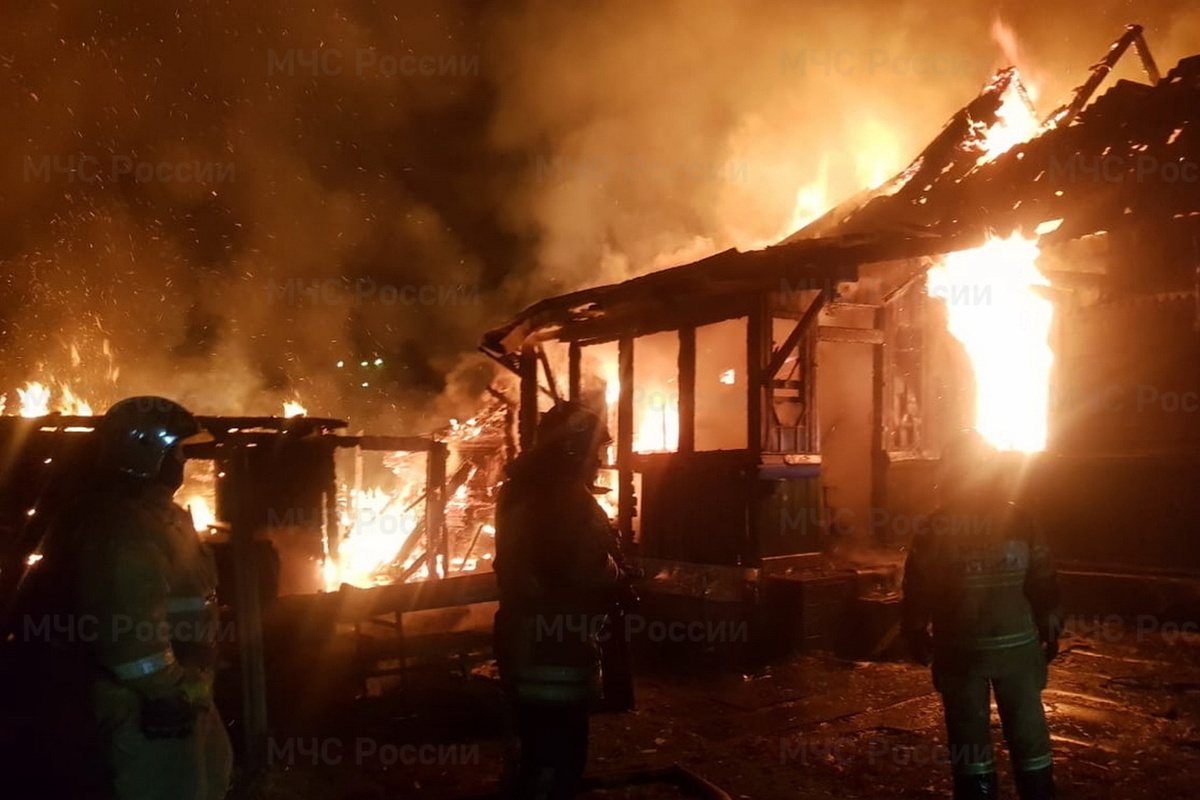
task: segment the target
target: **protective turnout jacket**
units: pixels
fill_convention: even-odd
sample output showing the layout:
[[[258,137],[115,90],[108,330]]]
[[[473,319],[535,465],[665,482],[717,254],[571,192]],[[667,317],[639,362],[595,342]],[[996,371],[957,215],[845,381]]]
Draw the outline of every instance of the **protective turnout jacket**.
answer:
[[[500,593],[500,609],[496,617],[495,644],[502,680],[522,701],[548,704],[581,702],[598,693],[600,659],[596,641],[623,578],[616,536],[609,520],[582,479],[559,473],[527,456],[515,462],[498,498],[495,569]]]
[[[85,525],[81,539],[80,579],[82,611],[98,620],[95,656],[107,677],[149,699],[177,693],[189,673],[208,673],[215,667],[217,622],[216,569],[211,554],[196,535],[190,516],[172,501],[172,489],[152,485],[137,495],[115,493],[105,494]]]
[[[907,560],[904,579],[903,626],[906,632],[922,631],[932,622],[935,650],[943,652],[1000,650],[1034,643],[1052,624],[1059,598],[1056,573],[1043,535],[1028,514],[1013,504],[972,501],[943,507],[918,531]]]

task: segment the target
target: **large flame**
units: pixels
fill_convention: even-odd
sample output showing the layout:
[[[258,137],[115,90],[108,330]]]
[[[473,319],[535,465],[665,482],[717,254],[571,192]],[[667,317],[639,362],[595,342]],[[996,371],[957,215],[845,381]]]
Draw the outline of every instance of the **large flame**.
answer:
[[[677,450],[679,441],[679,416],[678,397],[665,377],[661,381],[636,387],[635,414],[637,418],[637,427],[633,434],[632,451],[639,453],[668,452]],[[603,364],[603,378],[605,382],[605,396],[610,412],[610,428],[616,431],[615,416],[621,389],[617,363],[614,359]]]
[[[987,131],[984,143],[984,152],[978,163],[986,163],[1006,152],[1016,145],[1027,141],[1039,132],[1040,124],[1032,107],[1022,95],[1019,87],[1024,86],[1017,77],[1001,95],[1001,104],[997,111],[997,123]]]
[[[942,264],[929,270],[927,292],[945,302],[949,332],[962,343],[973,367],[976,385],[975,428],[998,449],[1031,452],[1043,450],[1046,444],[1050,378],[1054,359],[1048,340],[1053,316],[1053,304],[1037,290],[1050,284],[1036,266],[1039,250],[1036,240],[1015,236],[1005,239],[993,239],[980,248],[948,255]]]
[[[388,492],[381,488],[372,487],[364,489],[347,489],[348,501],[341,514],[341,523],[345,532],[339,546],[336,564],[326,563],[325,576],[327,589],[336,589],[340,583],[366,588],[386,581],[383,572],[396,561],[404,545],[416,530],[422,512],[421,504],[413,504],[414,498]],[[428,576],[428,568],[424,565],[413,576],[414,580]],[[413,486],[418,490],[424,482],[414,482]]]
[[[1003,21],[1000,17],[996,17],[993,21],[990,31],[991,38],[1001,50],[1007,63],[1019,69],[1025,77],[1025,86],[1032,101],[1038,100],[1040,86],[1043,82],[1042,76],[1033,70],[1024,54],[1014,28]]]
[[[865,119],[855,128],[854,141],[848,144],[854,151],[853,178],[854,190],[848,194],[879,186],[902,165],[902,154],[897,140],[889,127],[873,119]],[[775,244],[819,219],[837,203],[847,198],[838,194],[832,185],[830,157],[824,156],[819,159],[813,180],[797,188],[791,210],[781,229],[767,240],[750,243],[744,249],[760,249]]]
[[[58,396],[56,401],[54,389],[48,384],[36,381],[27,383],[24,387],[16,390],[18,398],[18,412],[20,416],[29,418],[45,416],[53,412],[74,416],[91,416],[93,412],[91,405],[85,401],[68,386],[60,382],[58,384]]]

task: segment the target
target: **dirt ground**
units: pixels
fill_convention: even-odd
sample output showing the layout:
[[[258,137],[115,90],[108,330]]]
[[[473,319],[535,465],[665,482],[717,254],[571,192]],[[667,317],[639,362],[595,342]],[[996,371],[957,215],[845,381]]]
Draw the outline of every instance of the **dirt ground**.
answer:
[[[584,796],[593,799],[701,797],[665,782],[620,786],[620,774],[680,765],[723,789],[732,798],[923,798],[950,797],[940,705],[926,669],[913,664],[852,662],[819,655],[794,657],[753,676],[713,668],[703,659],[639,665],[636,712],[594,716],[589,773],[602,781]],[[469,656],[407,673],[403,687],[391,679],[371,681],[369,690],[276,726],[268,772],[236,793],[238,800],[294,800],[306,798],[482,798],[497,790],[509,741],[502,697],[481,649],[478,662]],[[1200,771],[1200,637],[1146,632],[1118,624],[1068,629],[1045,696],[1054,743],[1061,797],[1094,800],[1196,796],[1195,777]],[[1013,796],[998,724],[994,725],[1005,796]]]

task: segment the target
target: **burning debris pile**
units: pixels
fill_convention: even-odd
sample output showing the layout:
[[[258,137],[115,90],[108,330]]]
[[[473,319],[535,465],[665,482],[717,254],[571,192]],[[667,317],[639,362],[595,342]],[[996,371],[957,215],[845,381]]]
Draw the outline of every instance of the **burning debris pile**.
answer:
[[[430,536],[429,502],[433,473],[428,467],[425,452],[380,451],[373,471],[365,465],[367,453],[361,446],[348,452],[354,461],[353,482],[339,482],[338,510],[342,531],[336,559],[326,563],[325,589],[332,592],[342,583],[360,587],[407,582],[482,570],[488,566],[494,554],[494,499],[503,469],[510,413],[504,402],[494,401],[486,405],[477,416],[462,423],[453,419],[448,427],[434,433],[432,439],[445,445],[449,456],[440,495],[444,499],[443,534]]]
[[[346,584],[361,588],[438,578],[486,569],[494,553],[493,503],[509,444],[510,409],[498,391],[473,419],[452,423],[426,437],[343,436],[335,431],[346,423],[309,417],[299,399],[287,402],[282,417],[201,417],[216,442],[189,448],[184,481],[176,500],[190,512],[196,529],[218,544],[227,540],[232,525],[248,525],[272,543],[280,559],[277,587],[281,593],[331,592]],[[25,455],[39,463],[27,465],[22,491],[9,493],[20,509],[8,509],[12,528],[46,510],[42,492],[49,483],[78,480],[78,462],[67,476],[57,469],[54,454],[83,440],[92,429],[93,407],[65,384],[32,382],[10,394],[0,428],[19,462]],[[261,500],[249,513],[237,504],[241,481],[251,485]],[[241,463],[238,452],[251,453],[251,462]],[[57,490],[49,496],[63,500]]]

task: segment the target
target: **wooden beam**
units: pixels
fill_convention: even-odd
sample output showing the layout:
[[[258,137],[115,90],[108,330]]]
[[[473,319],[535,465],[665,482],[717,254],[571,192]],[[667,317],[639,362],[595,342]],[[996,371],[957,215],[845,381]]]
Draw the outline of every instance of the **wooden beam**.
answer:
[[[633,398],[634,392],[634,341],[630,336],[620,339],[618,354],[618,378],[620,386],[617,416],[617,461],[619,494],[618,503],[618,529],[627,552],[631,552],[633,541],[633,521],[635,510],[632,455],[634,414]]]
[[[568,346],[568,398],[573,401],[580,401],[582,383],[581,366],[581,356],[582,348],[579,342],[570,342]]]
[[[1138,31],[1134,41],[1135,50],[1140,60],[1149,82],[1153,85],[1157,84],[1161,79],[1161,74],[1152,55],[1144,36],[1141,26],[1136,26]]]
[[[338,435],[330,435],[324,438],[336,447],[359,447],[369,450],[395,452],[425,452],[429,450],[435,445],[435,441],[428,437],[409,436],[363,435],[354,436]]]
[[[686,306],[659,298],[631,304],[609,312],[600,318],[576,321],[559,333],[561,341],[578,341],[585,346],[617,341],[623,336],[638,337],[689,327],[698,327],[748,315],[757,294],[749,294],[690,298]]]
[[[520,405],[518,423],[518,432],[520,448],[523,452],[529,450],[534,444],[538,419],[538,361],[536,353],[530,349],[521,350],[519,360],[521,381],[520,386]]]
[[[559,403],[561,399],[558,388],[550,363],[543,347],[539,344],[536,348],[537,357],[542,366],[547,382],[548,389],[544,389],[555,403]]]
[[[770,361],[765,371],[767,378],[773,378],[778,372],[789,355],[798,345],[816,319],[819,313],[826,303],[828,298],[826,291],[822,290],[813,300],[802,317],[793,328],[784,342],[771,354]]]
[[[449,569],[449,558],[447,532],[445,523],[446,495],[445,489],[448,448],[445,442],[436,442],[427,454],[426,497],[425,509],[428,564],[430,577],[434,579],[440,579],[447,576]]]
[[[834,326],[818,326],[818,337],[819,341],[858,344],[882,345],[884,341],[883,331],[871,328],[857,328]]]
[[[690,453],[695,451],[695,420],[696,360],[696,332],[694,327],[684,327],[679,332],[678,367],[679,395],[679,438],[678,453]]]
[[[328,470],[325,478],[324,501],[324,528],[326,556],[334,566],[339,563],[341,540],[341,519],[338,508],[338,497],[337,468],[335,458],[330,458],[328,462]],[[361,450],[357,450],[356,459],[357,464],[361,464]],[[361,488],[361,481],[356,481],[355,488]]]
[[[244,768],[249,775],[257,774],[267,766],[267,750],[269,727],[266,693],[266,678],[258,552],[255,539],[256,527],[252,520],[250,450],[239,449],[228,466],[230,484],[234,487],[235,511],[231,526],[231,539],[234,570],[237,634],[242,690],[242,712]]]
[[[1123,34],[1109,48],[1102,59],[1091,67],[1091,74],[1083,84],[1076,88],[1071,102],[1055,110],[1043,122],[1053,122],[1057,128],[1065,128],[1077,116],[1131,45],[1141,39],[1143,30],[1141,25],[1129,24]],[[1143,67],[1149,76],[1157,73],[1157,69],[1143,39],[1141,48],[1137,48]]]
[[[884,374],[885,370],[884,347],[880,346],[872,348],[872,413],[870,437],[871,479],[870,493],[872,512],[869,516],[871,520],[877,521],[879,517],[879,510],[886,508],[887,498],[888,459],[884,444],[884,411],[886,402]],[[884,324],[884,309],[878,308],[873,316],[873,323],[877,331],[882,335]],[[869,531],[873,536],[879,534],[877,530]]]
[[[765,385],[766,377],[764,366],[769,350],[770,325],[771,321],[766,309],[765,297],[750,313],[747,319],[746,361],[747,375],[747,448],[756,463],[764,447],[767,419],[766,410],[767,394]],[[765,339],[769,344],[764,348]]]

